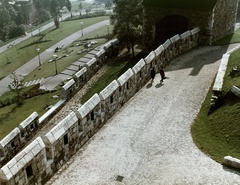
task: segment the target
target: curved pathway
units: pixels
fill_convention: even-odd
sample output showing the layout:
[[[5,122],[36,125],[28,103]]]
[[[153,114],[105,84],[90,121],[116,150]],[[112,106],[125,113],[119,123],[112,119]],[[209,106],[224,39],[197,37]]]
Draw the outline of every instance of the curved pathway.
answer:
[[[166,69],[166,75],[170,79],[166,79],[163,84],[159,84],[160,78],[160,74],[156,75],[153,85],[147,84],[117,113],[96,133],[93,137],[47,184],[60,185],[64,184],[73,185],[106,185],[108,184],[143,185],[229,185],[240,184],[240,176],[236,173],[227,169],[204,154],[196,147],[192,140],[190,129],[192,123],[198,112],[212,82],[218,68],[223,53],[225,53],[227,48],[221,47],[201,47],[195,49],[184,55],[174,60]]]
[[[81,30],[80,30],[65,38],[49,48],[44,51],[40,54],[42,63],[45,62],[50,59],[53,55],[56,47],[64,45],[64,47],[65,47],[69,45],[74,41],[80,38],[81,38]],[[37,56],[32,59],[20,67],[15,71],[15,74],[21,78],[19,79],[22,79],[24,74],[28,74],[38,67],[38,56]],[[0,96],[6,92],[10,91],[9,90],[8,86],[12,80],[10,75],[8,75],[0,81]],[[97,29],[106,25],[107,24],[109,24],[109,20],[105,20],[92,25],[85,28],[83,30],[85,34],[89,33]],[[60,82],[65,80],[69,77],[65,75],[56,75],[51,79],[52,84],[48,85],[49,86],[53,85],[53,87],[57,86]]]

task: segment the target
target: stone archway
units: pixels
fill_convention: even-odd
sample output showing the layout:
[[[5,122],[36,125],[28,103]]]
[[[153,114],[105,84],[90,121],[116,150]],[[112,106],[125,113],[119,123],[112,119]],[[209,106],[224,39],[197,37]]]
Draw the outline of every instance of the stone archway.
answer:
[[[183,16],[177,15],[170,15],[163,18],[156,24],[155,37],[155,41],[156,45],[159,45],[163,43],[168,39],[177,34],[180,34],[188,30],[189,28],[189,22],[187,18]]]

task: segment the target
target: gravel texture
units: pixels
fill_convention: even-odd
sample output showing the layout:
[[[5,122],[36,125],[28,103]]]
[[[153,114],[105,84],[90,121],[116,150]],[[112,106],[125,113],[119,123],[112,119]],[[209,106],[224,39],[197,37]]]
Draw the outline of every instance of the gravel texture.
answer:
[[[214,47],[199,47],[176,59],[165,69],[167,78],[162,84],[159,83],[160,79],[159,73],[157,74],[153,84],[147,84],[106,123],[92,138],[48,183],[55,185],[116,185],[120,184],[131,185],[235,185],[240,184],[240,176],[235,172],[228,169],[217,163],[200,151],[193,142],[190,131],[191,124],[196,116],[207,93],[219,66],[222,54],[226,52],[227,48],[218,46]]]

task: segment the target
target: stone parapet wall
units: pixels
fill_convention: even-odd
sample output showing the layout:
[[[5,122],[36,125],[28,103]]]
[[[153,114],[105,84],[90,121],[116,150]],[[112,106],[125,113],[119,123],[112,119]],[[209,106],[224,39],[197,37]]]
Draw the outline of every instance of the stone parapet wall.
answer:
[[[189,36],[179,40],[178,35],[173,37],[178,39],[169,39],[165,45],[159,46],[156,50],[151,52],[145,59],[141,59],[134,67],[129,69],[117,79],[112,82],[98,94],[94,95],[75,112],[71,112],[62,120],[58,123],[45,135],[41,138],[40,136],[23,150],[21,151],[11,160],[1,167],[0,172],[0,185],[12,185],[16,183],[20,185],[31,184],[43,184],[60,169],[62,165],[66,163],[83,145],[87,141],[91,138],[93,134],[99,130],[101,126],[107,122],[136,92],[148,82],[150,78],[149,69],[154,66],[158,68],[162,65],[166,66],[170,60],[174,58],[173,53],[178,53],[178,55],[185,52],[198,44],[198,36],[190,34]],[[11,135],[1,141],[1,143],[6,140],[9,143],[17,138],[19,138],[20,130],[16,129]],[[64,89],[66,92],[70,91],[75,91],[78,89],[71,89],[78,87],[77,82],[71,80],[70,84],[65,86]],[[0,149],[0,154],[5,154],[5,144]],[[72,94],[67,92],[64,97],[66,99]],[[180,43],[184,43],[188,47],[183,47]],[[200,34],[195,30],[194,34]],[[177,45],[175,40],[180,41]],[[40,122],[47,118],[42,118]],[[58,107],[62,103],[58,103]],[[188,48],[186,50],[182,48]],[[82,72],[79,76],[83,74]]]

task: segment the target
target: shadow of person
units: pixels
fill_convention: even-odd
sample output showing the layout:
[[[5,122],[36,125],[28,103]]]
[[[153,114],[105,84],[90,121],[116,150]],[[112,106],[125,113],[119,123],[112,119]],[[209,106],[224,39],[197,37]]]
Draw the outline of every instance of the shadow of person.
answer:
[[[152,83],[150,82],[151,83],[147,84],[146,89],[147,87],[147,89],[152,87]]]
[[[156,88],[160,88],[161,86],[165,86],[164,85],[161,81],[159,84],[155,85]]]

